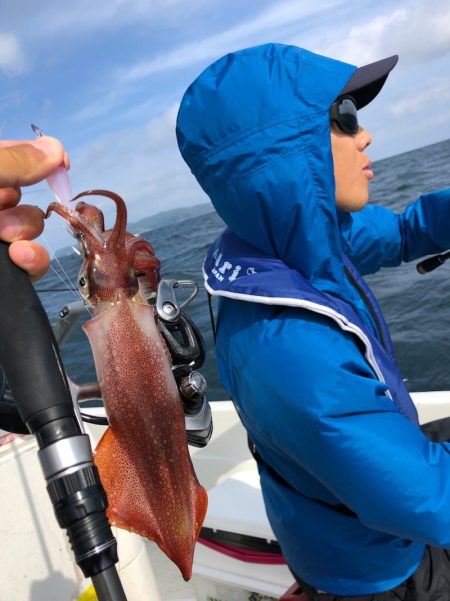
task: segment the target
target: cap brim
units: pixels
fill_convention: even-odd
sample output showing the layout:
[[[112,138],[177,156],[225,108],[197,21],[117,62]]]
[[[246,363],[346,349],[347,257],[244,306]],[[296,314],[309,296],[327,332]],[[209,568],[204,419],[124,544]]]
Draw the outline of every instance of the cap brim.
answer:
[[[358,110],[369,104],[375,98],[382,88],[390,72],[396,66],[399,56],[395,55],[359,68],[355,71],[350,79],[339,95],[340,97],[346,95],[351,95],[354,99]]]

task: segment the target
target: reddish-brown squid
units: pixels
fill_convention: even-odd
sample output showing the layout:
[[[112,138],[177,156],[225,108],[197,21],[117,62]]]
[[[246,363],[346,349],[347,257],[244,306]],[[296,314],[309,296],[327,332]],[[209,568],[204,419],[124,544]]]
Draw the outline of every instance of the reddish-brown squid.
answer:
[[[108,516],[112,524],[154,540],[165,553],[177,564],[186,580],[191,576],[194,547],[207,509],[207,494],[196,478],[188,450],[182,402],[172,373],[170,356],[157,327],[153,307],[148,304],[140,291],[137,274],[144,275],[153,291],[158,287],[160,265],[149,242],[126,232],[127,213],[125,203],[119,195],[103,190],[93,190],[78,195],[74,200],[91,195],[107,196],[116,203],[117,215],[114,228],[105,231],[102,211],[82,201],[77,204],[74,211],[58,203],[49,204],[47,216],[53,211],[65,218],[80,241],[85,256],[79,275],[79,290],[94,310],[94,317],[83,326],[92,348],[99,383],[110,425],[95,450],[95,461],[108,497]]]

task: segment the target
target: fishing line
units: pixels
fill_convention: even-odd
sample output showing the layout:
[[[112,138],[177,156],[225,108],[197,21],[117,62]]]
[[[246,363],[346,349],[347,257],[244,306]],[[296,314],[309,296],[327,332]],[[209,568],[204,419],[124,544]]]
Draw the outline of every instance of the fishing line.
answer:
[[[63,288],[39,288],[35,287],[36,292],[41,293],[61,292],[65,292],[68,290],[67,287]],[[69,289],[74,292],[77,290],[74,288]]]
[[[74,295],[77,300],[81,300],[84,304],[86,309],[91,316],[93,315],[92,313],[85,303],[83,298],[77,287],[75,286],[70,277],[64,268],[61,262],[54,252],[50,245],[48,240],[44,234],[42,234],[43,239],[46,245],[53,260],[55,260],[57,264],[61,270],[64,276],[64,279],[61,275],[55,268],[51,263],[50,266],[53,271],[62,282],[67,288],[67,291],[69,291]]]
[[[64,276],[64,279],[57,271],[52,264],[50,266],[54,272],[61,280],[66,286],[71,285],[67,288],[76,294],[75,295],[81,299],[81,295],[62,265],[59,259],[53,250],[45,234],[42,234],[42,237],[45,243],[52,258],[57,264],[61,270]]]
[[[46,192],[47,190],[47,188],[36,188],[38,189],[34,189],[23,191],[21,189],[21,196],[32,194],[39,192]]]
[[[65,287],[63,291],[66,292],[71,292],[75,296],[76,300],[81,300],[85,309],[86,309],[91,317],[93,317],[93,313],[83,299],[77,288],[74,287],[69,277],[70,287],[68,284],[62,277],[58,272],[53,265],[49,266],[61,281]],[[60,262],[57,261],[60,267],[64,270]],[[47,292],[57,291],[56,289],[54,290],[47,290]],[[68,277],[66,272],[65,274],[67,278]]]
[[[60,274],[52,264],[50,264],[50,268],[54,273],[60,280],[66,288],[66,291],[70,291],[75,297],[77,301],[82,298],[77,288],[75,288],[72,282],[67,274],[64,270],[61,264],[53,254],[52,258],[57,262],[58,266],[62,269],[64,277]]]
[[[74,288],[72,282],[71,283],[69,279],[70,287],[68,283],[62,276],[55,268],[52,264],[50,264],[50,268],[63,284],[65,287],[65,291],[70,291],[73,293],[77,300],[79,299],[79,294],[76,288]]]

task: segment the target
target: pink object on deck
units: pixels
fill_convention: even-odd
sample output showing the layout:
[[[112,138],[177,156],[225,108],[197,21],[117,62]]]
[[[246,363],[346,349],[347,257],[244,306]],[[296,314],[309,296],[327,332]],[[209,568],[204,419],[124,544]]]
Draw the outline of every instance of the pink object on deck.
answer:
[[[218,552],[242,561],[252,563],[272,565],[282,565],[286,563],[283,555],[279,554],[254,551],[242,548],[221,543],[214,542],[202,537],[198,537],[198,542]]]

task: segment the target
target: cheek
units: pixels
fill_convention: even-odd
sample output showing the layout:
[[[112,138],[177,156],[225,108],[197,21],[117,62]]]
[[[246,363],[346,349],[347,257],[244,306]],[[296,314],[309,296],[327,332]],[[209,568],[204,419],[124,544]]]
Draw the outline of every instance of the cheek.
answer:
[[[349,167],[352,163],[351,158],[351,154],[348,147],[347,140],[342,137],[332,133],[331,138],[331,142],[333,161],[334,177],[335,181],[336,197],[341,196],[348,186],[349,176]]]
[[[335,190],[336,201],[338,202],[346,197],[349,193],[352,186],[352,177],[349,168],[349,163],[343,159],[342,154],[339,154],[334,161],[334,168]]]
[[[337,160],[335,166],[335,198],[337,206],[342,209],[348,211],[354,211],[363,208],[368,201],[368,181],[365,177],[355,156],[352,160],[347,161]]]

